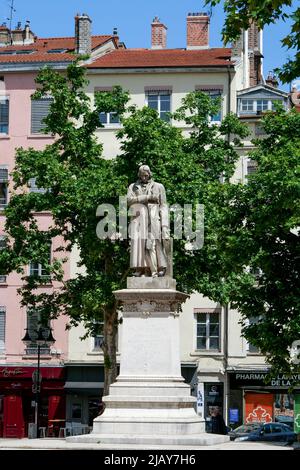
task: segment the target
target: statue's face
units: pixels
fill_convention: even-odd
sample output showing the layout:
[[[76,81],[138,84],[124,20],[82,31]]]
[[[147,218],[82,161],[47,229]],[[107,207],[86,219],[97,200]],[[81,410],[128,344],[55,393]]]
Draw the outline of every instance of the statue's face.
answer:
[[[145,170],[141,170],[139,174],[140,181],[141,180],[143,183],[147,183],[148,182],[150,178],[150,174],[146,171]]]

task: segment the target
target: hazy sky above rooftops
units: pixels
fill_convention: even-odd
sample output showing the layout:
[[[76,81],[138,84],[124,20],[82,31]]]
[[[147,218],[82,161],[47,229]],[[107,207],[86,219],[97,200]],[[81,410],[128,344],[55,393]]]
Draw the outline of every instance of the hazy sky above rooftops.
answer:
[[[168,27],[167,36],[167,48],[184,48],[186,44],[186,16],[188,12],[209,11],[203,8],[202,0],[114,0],[110,1],[98,0],[14,0],[14,8],[12,26],[15,27],[19,20],[24,25],[26,20],[30,21],[32,31],[39,37],[62,37],[74,35],[74,17],[76,13],[87,13],[92,20],[92,34],[112,34],[113,28],[117,28],[120,40],[125,42],[127,47],[147,48],[151,47],[151,23],[154,17],[158,16],[163,23]],[[280,39],[288,32],[290,26],[286,23],[279,23],[266,27],[264,31],[264,75],[267,76],[268,72],[281,65],[288,58],[288,52],[281,47]],[[224,18],[222,7],[213,8],[210,26],[210,47],[222,47],[221,36],[221,31]],[[0,25],[4,22],[9,23],[11,0],[0,0]],[[281,89],[288,91],[290,85],[283,85]]]

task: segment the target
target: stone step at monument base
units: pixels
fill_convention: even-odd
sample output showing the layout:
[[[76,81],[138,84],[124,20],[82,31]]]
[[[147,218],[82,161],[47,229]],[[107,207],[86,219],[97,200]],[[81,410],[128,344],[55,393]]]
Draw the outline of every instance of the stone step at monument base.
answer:
[[[190,386],[185,383],[184,382],[182,377],[164,377],[166,378],[158,377],[138,377],[124,378],[119,376],[116,382],[110,386],[110,393],[109,397],[102,397],[104,401],[112,399],[116,397],[131,397],[135,396],[142,400],[150,399],[150,397],[170,397],[174,396],[185,397],[190,397]]]
[[[71,436],[66,438],[66,442],[87,443],[109,444],[140,445],[144,447],[156,445],[162,446],[162,448],[165,446],[189,446],[193,447],[214,445],[218,444],[222,444],[230,440],[229,436],[213,434],[202,433],[187,435],[183,434],[175,435],[167,435],[155,434],[151,435],[131,434],[98,434],[94,432],[90,434],[77,436]]]
[[[138,410],[127,409],[127,416],[124,416],[124,413],[117,415],[117,410],[114,411],[115,416],[109,416],[105,417],[102,415],[94,420],[92,433],[98,434],[125,434],[130,436],[131,434],[152,435],[187,435],[198,434],[204,432],[205,425],[204,421],[200,421],[195,412],[193,417],[191,409],[184,410],[177,410],[177,413],[170,413],[170,410],[161,410],[160,414],[156,413],[156,415],[152,416],[143,412],[141,409],[138,417]]]

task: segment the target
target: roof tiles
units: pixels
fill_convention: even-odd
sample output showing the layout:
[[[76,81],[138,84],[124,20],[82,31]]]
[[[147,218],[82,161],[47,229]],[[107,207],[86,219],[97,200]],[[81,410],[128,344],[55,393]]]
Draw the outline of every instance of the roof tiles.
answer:
[[[97,59],[87,66],[89,68],[137,68],[141,67],[145,68],[150,67],[195,67],[218,66],[226,66],[234,64],[230,61],[231,49],[227,48],[213,48],[211,49],[192,50],[178,49],[168,49],[158,50],[142,49],[136,50],[128,49],[122,50],[122,49],[113,51]]]

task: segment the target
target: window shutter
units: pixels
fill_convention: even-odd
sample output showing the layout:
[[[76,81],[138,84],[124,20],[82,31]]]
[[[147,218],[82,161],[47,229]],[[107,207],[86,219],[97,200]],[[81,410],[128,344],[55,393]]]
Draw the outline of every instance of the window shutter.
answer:
[[[52,102],[52,98],[42,98],[44,99],[32,100],[31,105],[31,134],[40,133],[45,126],[43,119],[49,114],[50,106]]]
[[[0,182],[8,182],[8,169],[2,168],[0,168]]]
[[[5,349],[5,328],[6,312],[6,308],[1,306],[0,309],[0,352],[3,352]]]
[[[6,248],[7,244],[7,240],[5,235],[0,235],[0,250],[2,250]]]
[[[39,315],[38,311],[33,310],[29,310],[27,313],[27,326],[29,335],[33,341],[37,338],[38,334],[37,334],[39,319]]]
[[[5,99],[0,99],[0,133],[6,133],[8,132],[9,114],[9,101],[6,97]]]

